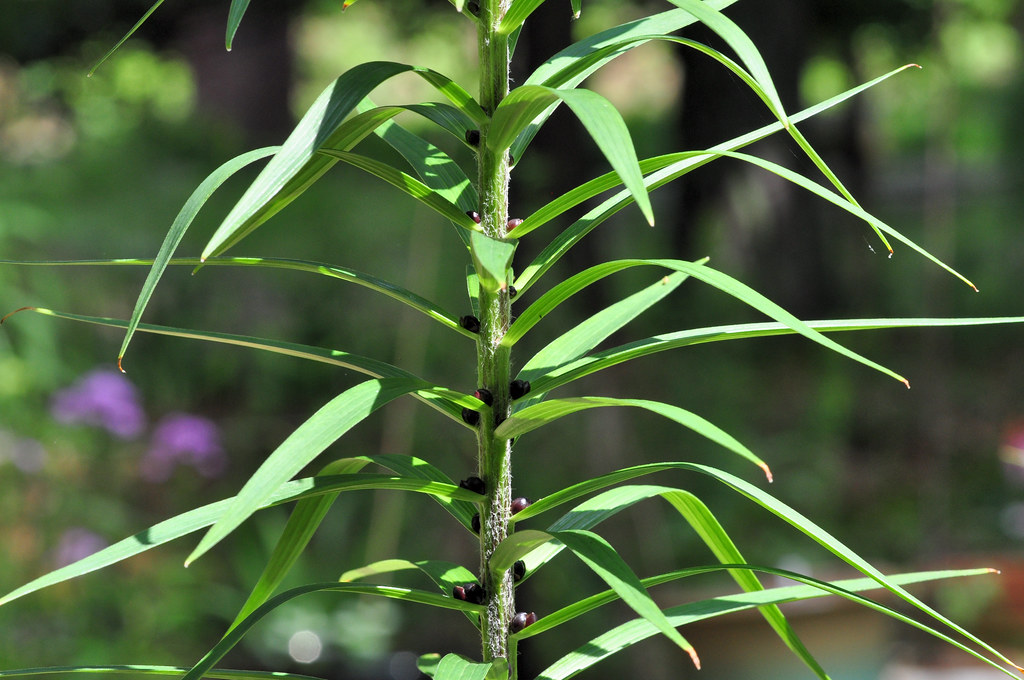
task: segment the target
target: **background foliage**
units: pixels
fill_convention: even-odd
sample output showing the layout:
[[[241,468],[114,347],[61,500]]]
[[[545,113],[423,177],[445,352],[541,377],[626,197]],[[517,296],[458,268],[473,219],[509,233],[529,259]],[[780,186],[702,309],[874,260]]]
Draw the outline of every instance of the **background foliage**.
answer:
[[[864,204],[973,278],[981,296],[900,248],[892,261],[870,249],[864,227],[732,162],[719,161],[679,186],[654,193],[660,228],[639,234],[609,227],[604,238],[583,244],[567,267],[607,258],[629,239],[631,255],[707,256],[804,318],[1019,314],[1020,188],[1021,8],[1015,0],[861,3],[839,8],[803,0],[785,0],[766,13],[760,3],[739,3],[731,13],[762,48],[787,102],[807,104],[911,60],[924,65],[806,128]],[[444,20],[447,2],[364,3],[341,15],[333,3],[254,3],[230,56],[223,53],[223,11],[181,1],[161,9],[145,32],[88,81],[86,70],[145,9],[145,2],[8,2],[0,32],[0,245],[4,260],[154,254],[180,203],[214,165],[256,143],[277,142],[329,77],[375,56],[431,65],[466,81],[475,39]],[[910,376],[911,392],[798,341],[779,339],[664,356],[613,375],[613,390],[692,407],[757,449],[776,474],[775,492],[841,535],[866,557],[888,563],[930,567],[974,553],[1012,562],[1024,532],[1019,456],[1024,448],[1024,363],[1014,359],[1013,329],[913,331],[866,334],[848,342]],[[57,395],[96,369],[112,371],[119,336],[26,317],[0,334],[0,493],[3,587],[11,589],[76,551],[113,541],[163,517],[235,491],[225,478],[248,475],[278,441],[352,377],[322,372],[296,361],[140,336],[126,367],[138,393],[108,408],[137,404],[146,422],[128,434],[60,414]],[[0,608],[0,656],[8,667],[139,658],[161,664],[199,656],[258,574],[246,574],[247,552],[265,552],[280,516],[231,540],[233,549],[181,571],[175,545],[93,577],[34,595],[16,610]],[[475,378],[427,323],[396,304],[384,319],[365,290],[300,277],[207,268],[200,275],[218,286],[196,285],[185,268],[169,272],[149,311],[182,325],[286,338],[374,355],[447,383],[471,387]],[[254,235],[243,250],[255,253],[272,238],[276,254],[374,263],[374,272],[439,300],[462,300],[463,284],[438,268],[457,245],[416,228],[422,209],[351,169],[339,167],[278,218],[291,226]],[[648,45],[593,84],[627,114],[641,157],[669,145],[701,148],[767,121],[745,91],[698,58]],[[292,669],[326,675],[343,664],[351,675],[402,677],[403,650],[453,647],[411,609],[327,598],[302,600],[265,624],[235,663],[289,664],[288,643],[296,630],[309,630],[326,645],[316,662]],[[543,496],[548,476],[582,475],[660,457],[666,446],[683,446],[730,470],[711,446],[649,418],[638,431],[605,409],[546,428],[533,444],[545,459],[518,472],[517,491]],[[346,554],[368,560],[445,542],[471,556],[470,542],[431,530],[439,511],[430,502],[382,494],[347,498],[315,540],[316,560],[300,566],[298,577],[331,576]],[[29,303],[126,318],[144,269],[2,269],[0,273],[0,313]],[[425,454],[446,470],[471,469],[473,452],[452,425],[422,418],[412,404],[395,403],[345,442],[352,450]],[[557,115],[538,139],[534,157],[516,169],[523,214],[584,178],[589,159],[558,152],[579,131]],[[749,554],[764,562],[813,564],[823,556],[802,542],[746,521],[748,508],[695,479],[694,485]],[[163,422],[183,408],[216,424],[219,439],[192,448],[222,451],[224,468],[203,467],[201,454],[180,454],[166,484],[145,476]],[[630,4],[591,0],[579,21],[569,23],[567,7],[547,2],[520,46],[528,64],[563,34],[581,35],[640,10]],[[646,540],[662,520],[652,505],[647,518],[621,518],[615,543],[655,571],[686,561],[698,542],[681,530],[669,540]],[[697,289],[672,298],[673,316],[692,322],[747,319],[747,311]],[[626,273],[578,300],[578,311],[530,340],[536,349],[594,309],[637,287]],[[181,252],[196,251],[251,175],[233,180],[195,225]],[[958,621],[998,613],[997,593],[983,590],[967,597]],[[790,149],[776,139],[762,154],[792,163]],[[637,93],[635,73],[653,74],[662,87]],[[348,205],[345,195],[379,196],[370,211]],[[665,642],[651,641],[652,679]],[[336,635],[357,620],[366,638]],[[576,587],[545,573],[551,590]],[[414,532],[399,530],[408,517],[420,517]],[[641,320],[635,333],[664,331]]]

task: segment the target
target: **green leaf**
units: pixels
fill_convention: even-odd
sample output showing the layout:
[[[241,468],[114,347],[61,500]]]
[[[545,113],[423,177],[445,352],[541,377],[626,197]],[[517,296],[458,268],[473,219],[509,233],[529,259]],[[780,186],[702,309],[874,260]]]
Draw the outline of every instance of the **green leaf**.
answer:
[[[514,284],[520,293],[527,290],[576,243],[592,230],[632,202],[632,197],[627,190],[612,196],[587,213],[559,235],[525,268]],[[671,156],[664,156],[640,162],[644,172],[656,172],[644,181],[650,191],[722,156],[720,152],[737,150],[783,129],[782,123],[776,122],[708,149],[706,153],[688,152],[678,155],[679,163],[667,162]],[[516,230],[527,228],[520,233],[524,234],[581,202],[619,184],[613,172],[583,185],[556,199],[536,212],[537,218],[531,215]],[[797,123],[825,111],[911,67],[906,65],[789,117],[791,123]]]
[[[418,590],[383,585],[343,584],[330,582],[309,584],[285,591],[263,604],[225,635],[181,680],[199,680],[207,676],[208,670],[229,652],[259,620],[281,605],[302,595],[314,592],[333,592],[370,595],[429,605],[434,607],[464,611],[482,612],[484,607],[453,598]]]
[[[477,122],[487,118],[469,94],[450,79],[431,70],[392,62],[367,62],[350,69],[323,92],[305,114],[279,151],[253,183],[221,224],[204,250],[203,259],[219,254],[241,239],[292,201],[337,161],[318,152],[324,149],[349,150],[386,120],[404,110],[400,107],[384,107],[358,114],[346,121],[348,115],[379,84],[400,73],[413,72],[428,81],[461,110]]]
[[[754,44],[737,24],[703,0],[669,0],[674,4],[691,14],[725,41],[734,50],[768,98],[775,114],[779,116],[784,126],[789,126],[783,106],[766,65]]]
[[[614,406],[625,406],[641,408],[673,420],[758,465],[764,472],[770,482],[772,477],[768,466],[750,450],[730,435],[700,416],[675,406],[655,401],[587,396],[544,401],[516,411],[495,430],[494,436],[505,439],[511,439],[543,426],[566,415],[591,408]]]
[[[474,231],[470,237],[470,250],[480,285],[492,293],[507,289],[509,284],[507,275],[518,243],[514,240],[501,240],[490,237],[478,231]]]
[[[631,194],[649,224],[654,225],[653,213],[628,128],[617,110],[607,99],[590,90],[562,90],[540,85],[523,85],[510,92],[495,110],[487,139],[488,147],[496,153],[503,153],[529,124],[554,102],[563,100],[580,120]]]
[[[458,206],[427,185],[411,176],[375,159],[349,152],[332,149],[321,149],[321,153],[343,161],[376,176],[394,186],[450,220],[461,229],[476,232],[481,231],[481,227],[477,224]]]
[[[441,470],[424,460],[417,457],[395,454],[373,455],[365,457],[376,464],[392,471],[399,476],[438,482],[454,486],[455,482]],[[468,530],[471,526],[472,518],[478,510],[478,504],[481,498],[478,494],[471,493],[467,496],[447,498],[440,496],[434,496],[445,510],[462,523]],[[478,408],[483,405],[480,401],[467,395],[467,399],[471,399],[470,408]]]
[[[676,272],[589,317],[549,343],[534,355],[523,367],[519,373],[518,378],[532,382],[535,376],[541,376],[550,371],[552,366],[561,365],[583,356],[604,340],[675,290],[689,275],[683,272]],[[586,271],[566,281],[564,285],[552,289],[552,297],[548,297],[537,311],[542,312],[547,304],[554,301],[563,294],[571,292],[574,287],[587,281]],[[520,409],[540,401],[544,398],[544,391],[533,389],[528,397],[517,404]],[[527,325],[531,317],[527,317]]]
[[[230,6],[226,31],[225,46],[227,51],[231,51],[233,40],[240,23],[249,4],[249,0],[232,0]]]
[[[243,154],[223,164],[207,177],[191,195],[175,218],[161,246],[137,300],[118,354],[118,367],[122,368],[122,360],[149,301],[174,252],[194,219],[209,198],[225,180],[250,163],[275,153],[280,147],[268,147]]]
[[[299,501],[294,508],[265,568],[229,629],[234,627],[259,606],[268,600],[287,575],[301,554],[340,493],[337,492]],[[363,459],[341,459],[332,462],[325,466],[318,475],[323,476],[358,472],[370,461]]]
[[[165,0],[157,0],[153,4],[122,38],[95,63],[86,76],[91,77],[104,62],[108,59],[128,40],[157,9]]]
[[[19,677],[43,675],[75,673],[118,675],[147,675],[180,677],[188,671],[189,667],[141,665],[107,665],[105,666],[73,666],[32,668],[4,671],[0,671],[0,677]],[[204,677],[214,680],[321,680],[315,677],[293,673],[220,669],[209,669]]]
[[[905,378],[887,368],[876,363],[826,337],[756,291],[735,279],[708,266],[680,260],[649,260],[649,262],[685,273],[726,293],[791,328],[796,332],[840,354],[881,372],[909,385]],[[532,360],[526,364],[530,369],[529,376],[546,371],[539,361]],[[544,390],[538,389],[538,385],[533,385],[533,392],[538,394],[549,389],[546,385]],[[563,364],[576,358],[571,354],[567,354]],[[545,363],[558,360],[554,355],[549,359],[545,357]]]
[[[508,8],[497,29],[498,34],[508,35],[514,30],[522,26],[525,21],[534,10],[542,4],[544,0],[513,0]]]
[[[651,263],[643,260],[619,260],[595,265],[561,282],[542,295],[517,317],[503,337],[500,344],[511,347],[541,320],[547,316],[560,304],[586,287],[612,274],[633,267]],[[673,277],[667,277],[660,282],[661,287],[655,284],[646,289],[650,293],[662,293],[667,294],[676,287]],[[612,333],[634,317],[625,315],[619,325],[612,328]],[[605,337],[577,352],[578,356],[587,352]],[[634,303],[639,306],[642,298],[634,298],[633,303],[627,304],[623,301],[617,304],[627,307]],[[681,282],[689,275],[681,274],[674,278]],[[649,306],[664,296],[655,295]],[[559,355],[572,353],[568,350],[558,350]],[[706,258],[695,263],[700,264],[707,262]],[[609,320],[608,325],[613,325]]]
[[[571,6],[573,15],[573,19],[578,19],[581,14],[581,4],[582,0],[571,0]]]
[[[136,330],[149,333],[245,347],[298,358],[320,362],[353,370],[375,377],[397,377],[419,379],[409,372],[382,361],[342,351],[249,336],[208,331],[183,329],[140,323]],[[466,394],[453,400],[431,393],[417,393],[413,396],[465,426],[461,418],[461,408],[480,408],[482,402]],[[78,315],[43,308],[27,307],[15,311],[28,311],[47,316],[111,327],[126,328],[129,323],[125,320]]]
[[[232,497],[191,510],[164,521],[75,562],[43,575],[3,596],[0,600],[1,605],[42,589],[97,570],[131,557],[213,524],[233,506],[236,498]],[[360,474],[356,475],[337,475],[299,479],[282,485],[272,493],[262,507],[268,507],[333,493],[340,490],[381,489],[404,490],[428,494],[434,497],[465,501],[472,499],[478,495],[450,484],[424,479],[393,477],[382,475]]]
[[[419,656],[417,663],[417,669],[425,675],[429,677],[433,678],[441,658],[440,654],[436,653],[429,653]]]
[[[399,397],[412,392],[437,392],[439,388],[417,379],[403,378],[386,378],[366,381],[347,390],[330,401],[295,430],[264,462],[243,487],[228,510],[207,532],[185,562],[186,566],[217,544],[263,505],[276,489],[291,478],[346,432],[378,408]]]
[[[796,574],[786,576],[810,585],[800,586],[788,586],[757,592],[740,594],[691,603],[667,609],[665,613],[672,625],[680,626],[715,617],[760,606],[836,594],[927,632],[961,649],[1013,677],[1017,676],[949,637],[874,601],[856,594],[854,591],[873,589],[876,585],[869,579],[851,579],[830,584]],[[586,643],[581,647],[560,659],[539,674],[538,680],[564,680],[573,676],[618,652],[656,634],[658,630],[643,620],[635,620],[621,625]],[[924,572],[890,577],[893,582],[905,585],[954,576],[968,575],[963,573]]]
[[[495,677],[507,677],[507,663],[504,659],[500,659],[486,663],[473,662],[459,655],[451,653],[444,656],[440,661],[433,676],[437,680],[488,680]],[[500,675],[500,668],[504,668],[504,676]]]
[[[500,543],[493,552],[489,562],[490,571],[494,574],[499,574],[512,567],[514,563],[540,546],[554,541],[568,548],[612,588],[615,593],[631,608],[654,625],[668,637],[690,655],[696,667],[700,668],[699,660],[691,645],[671,627],[636,576],[607,541],[593,533],[577,529],[558,531],[523,530],[515,532]]]
[[[691,24],[697,20],[693,15],[678,9],[661,13],[607,29],[586,38],[556,53],[533,72],[525,81],[525,85],[543,85],[564,89],[573,88],[608,62],[643,43],[638,41],[606,55],[601,60],[588,62],[586,66],[581,68],[588,55],[603,48],[609,44],[629,39],[636,36],[655,36],[673,32]],[[510,149],[514,159],[522,158],[526,147],[560,102],[555,102],[546,109],[525,128],[515,141]],[[709,0],[707,4],[717,9],[723,9],[737,0]]]

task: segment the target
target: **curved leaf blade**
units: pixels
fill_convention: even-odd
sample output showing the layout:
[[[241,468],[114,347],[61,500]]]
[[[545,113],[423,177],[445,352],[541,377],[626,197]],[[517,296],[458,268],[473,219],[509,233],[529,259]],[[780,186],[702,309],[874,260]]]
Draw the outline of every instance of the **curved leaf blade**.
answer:
[[[347,390],[327,403],[293,432],[264,462],[243,487],[228,510],[208,531],[186,560],[186,566],[206,552],[229,534],[265,503],[276,489],[291,478],[346,432],[377,409],[395,399],[411,392],[436,392],[439,388],[418,379],[402,378],[385,378],[366,381]]]
[[[234,504],[235,496],[196,508],[161,522],[71,564],[52,571],[0,597],[0,606],[42,589],[95,571],[214,524]],[[390,489],[424,493],[440,499],[467,501],[476,495],[455,485],[425,479],[394,477],[384,475],[356,474],[305,478],[285,483],[272,493],[262,507],[269,507],[344,490]]]
[[[460,229],[476,232],[481,231],[481,227],[477,224],[458,206],[424,183],[403,172],[398,170],[387,164],[362,155],[340,150],[323,148],[320,153],[345,162],[369,173],[385,181],[451,221]]]
[[[795,574],[785,574],[786,577],[808,584],[803,586],[788,586],[757,592],[740,594],[691,603],[666,609],[665,614],[673,625],[679,626],[767,604],[778,604],[835,594],[879,612],[924,631],[949,643],[1011,676],[1016,676],[957,641],[913,619],[856,593],[876,588],[878,584],[869,579],[852,579],[828,583]],[[646,621],[636,620],[618,626],[558,660],[538,675],[538,680],[565,680],[589,668],[616,653],[656,634],[657,630]],[[933,580],[991,572],[987,569],[962,573],[926,572],[889,577],[893,582],[905,585]],[[764,569],[768,574],[776,570]]]
[[[148,324],[139,324],[136,330],[148,333],[244,347],[270,352],[276,354],[320,362],[353,370],[374,377],[397,377],[419,379],[413,374],[385,362],[347,352],[288,342],[220,332],[184,329]],[[465,426],[461,416],[461,408],[467,407],[477,409],[483,404],[479,400],[467,395],[457,396],[453,393],[445,396],[433,393],[417,393],[413,396]],[[11,313],[27,311],[63,319],[111,327],[127,328],[126,320],[72,314],[43,308],[27,307]]]
[[[536,429],[567,415],[592,408],[609,407],[632,407],[641,408],[663,416],[684,426],[752,462],[761,468],[769,481],[773,478],[767,464],[746,447],[730,435],[702,417],[684,409],[657,401],[587,396],[548,400],[516,411],[495,430],[494,436],[505,439],[511,439]]]
[[[567,104],[586,129],[633,197],[648,223],[654,225],[654,217],[629,131],[620,114],[608,100],[593,91],[580,89],[562,90],[540,85],[523,85],[512,91],[495,110],[487,139],[488,147],[497,154],[509,148],[518,135],[550,105],[559,100]]]
[[[433,606],[440,608],[463,611],[482,612],[484,607],[453,598],[413,589],[390,586],[330,582],[310,584],[294,588],[284,592],[267,601],[225,635],[181,680],[198,680],[207,676],[209,669],[228,653],[257,622],[276,608],[297,597],[314,592],[333,592],[372,595]]]
[[[157,0],[116,44],[103,55],[92,67],[86,77],[91,77],[105,61],[109,59],[142,25],[157,9],[162,4],[164,0]]]
[[[344,120],[370,92],[384,81],[401,73],[413,72],[434,86],[454,104],[474,120],[484,120],[484,113],[469,94],[449,78],[431,70],[400,63],[376,61],[357,65],[341,76],[325,89],[302,118],[279,151],[256,179],[217,229],[201,255],[203,259],[219,254],[241,239],[293,200],[333,165],[335,160],[320,153],[321,148],[348,150],[385,121],[402,111],[403,107],[383,107],[355,115],[350,120]]]
[[[239,170],[255,161],[266,157],[278,151],[280,147],[268,147],[243,154],[223,164],[212,173],[197,187],[176,216],[160,248],[136,302],[118,356],[118,366],[123,371],[122,360],[148,303],[174,252],[191,224],[205,203],[221,184]]]

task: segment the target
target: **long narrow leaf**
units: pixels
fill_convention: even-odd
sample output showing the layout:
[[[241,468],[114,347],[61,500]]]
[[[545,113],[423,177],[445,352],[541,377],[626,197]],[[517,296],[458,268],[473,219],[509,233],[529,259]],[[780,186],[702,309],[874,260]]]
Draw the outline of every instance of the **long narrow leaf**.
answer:
[[[199,680],[207,675],[209,669],[228,653],[257,622],[276,608],[297,597],[314,592],[333,592],[370,595],[429,605],[434,607],[464,611],[482,612],[484,607],[453,598],[418,590],[388,586],[330,582],[311,584],[294,588],[281,593],[262,605],[229,632],[184,676],[181,680]]]
[[[122,368],[122,361],[136,328],[155,289],[173,254],[194,219],[209,198],[224,181],[242,168],[255,161],[277,152],[280,147],[268,147],[243,154],[223,164],[207,177],[191,195],[175,218],[161,246],[136,302],[118,356],[118,367]]]
[[[611,274],[636,266],[652,265],[648,260],[618,260],[598,264],[578,273],[554,286],[518,315],[503,337],[500,344],[511,347],[542,319],[549,315],[558,305],[585,288]],[[596,343],[585,349],[584,353],[595,347]],[[696,264],[704,264],[708,259],[697,261]],[[662,280],[663,285],[667,286],[670,281]],[[685,273],[681,280],[686,278]]]
[[[609,198],[578,220],[548,245],[522,272],[514,284],[518,291],[523,292],[535,283],[564,253],[593,229],[633,201],[628,191],[622,191]],[[707,155],[688,156],[677,165],[653,165],[644,172],[657,172],[644,180],[648,189],[653,190],[719,157],[721,151],[733,151],[760,140],[783,129],[782,123],[776,122],[710,148]],[[580,192],[574,190],[539,210],[546,217],[529,225],[530,217],[520,227],[536,228],[545,221],[571,207],[560,202],[568,202],[574,205],[600,192],[615,186],[618,182],[607,183],[615,177],[610,173],[579,188]],[[914,65],[906,65],[791,116],[790,123],[797,123],[827,110],[909,68]]]
[[[92,67],[86,77],[91,77],[103,63],[113,55],[142,25],[156,10],[162,4],[164,0],[157,0],[116,44],[101,57]]]
[[[926,632],[962,650],[1012,677],[1016,675],[950,637],[898,612],[859,595],[855,591],[872,589],[870,579],[847,580],[831,584],[794,575],[792,579],[808,583],[812,586],[789,586],[784,588],[735,595],[682,605],[665,610],[665,614],[673,625],[679,626],[759,606],[836,594]],[[537,680],[566,680],[616,653],[658,633],[657,629],[644,620],[635,620],[621,625],[594,639],[554,663],[537,676]],[[925,575],[894,576],[892,581],[907,585],[918,582],[914,577]]]
[[[159,523],[73,563],[43,575],[1,597],[0,606],[39,590],[89,573],[124,560],[214,524],[235,503],[233,497],[196,508]],[[446,498],[466,501],[476,495],[455,485],[421,479],[413,479],[380,475],[360,474],[305,478],[283,484],[271,494],[262,507],[275,506],[342,490],[379,489],[403,490],[428,494],[436,498]]]
[[[451,392],[417,379],[403,378],[385,378],[366,381],[347,390],[327,403],[293,432],[264,462],[243,487],[226,513],[207,532],[185,562],[186,566],[217,544],[263,505],[276,489],[291,478],[346,432],[378,408],[399,397],[412,392],[425,392],[445,394]]]
[[[605,582],[629,606],[653,625],[688,654],[696,667],[700,668],[699,658],[691,645],[669,624],[640,581],[609,543],[594,533],[577,529],[545,532],[530,530],[514,533],[500,543],[490,558],[490,569],[494,572],[501,572],[511,567],[514,561],[537,546],[553,541],[567,547]]]
[[[593,373],[630,360],[681,347],[703,343],[784,335],[794,333],[793,329],[782,324],[770,323],[752,323],[700,328],[650,337],[596,353],[576,360],[551,370],[531,382],[533,391],[543,393]],[[920,327],[957,327],[1014,323],[1024,323],[1024,317],[958,318],[925,318],[865,319],[806,321],[806,325],[820,333]]]
[[[583,68],[578,67],[587,55],[611,43],[628,39],[633,36],[667,34],[694,23],[697,19],[686,11],[676,9],[661,13],[607,29],[586,38],[558,52],[536,69],[525,81],[526,85],[536,84],[563,89],[573,88],[609,61],[644,43],[636,42],[606,55],[600,61],[590,62]],[[510,150],[514,158],[521,158],[527,146],[560,102],[555,102],[534,119],[518,136]],[[720,11],[737,0],[707,0],[710,6]]]
[[[294,508],[285,526],[263,571],[229,629],[235,626],[259,606],[269,599],[290,571],[340,493],[337,492],[299,501]],[[341,459],[332,462],[325,466],[318,475],[322,476],[358,472],[370,462],[365,459]]]
[[[32,668],[4,671],[0,671],[0,677],[19,677],[75,673],[117,675],[144,675],[180,677],[191,669],[187,667],[142,665],[108,665],[104,666],[73,666]],[[321,680],[317,677],[293,673],[222,669],[215,668],[206,672],[205,677],[211,680]]]
[[[590,90],[562,90],[540,85],[523,85],[509,93],[494,112],[487,143],[492,151],[500,153],[507,149],[529,124],[554,102],[561,100],[566,103],[579,119],[631,194],[649,224],[654,225],[654,217],[629,131],[620,114],[607,99]]]
[[[315,361],[354,370],[373,377],[395,377],[419,379],[411,373],[382,361],[342,351],[256,337],[209,331],[184,329],[140,323],[136,330],[149,333],[245,347],[298,358]],[[478,399],[464,395],[453,400],[433,393],[416,393],[415,397],[458,422],[464,424],[461,418],[461,409],[467,407],[477,409],[483,404]],[[73,314],[42,308],[24,307],[0,319],[0,324],[14,313],[27,311],[63,319],[119,328],[127,327],[128,322],[124,320]]]
[[[670,419],[702,435],[759,466],[771,482],[772,476],[768,465],[745,446],[730,435],[705,419],[691,412],[669,404],[647,400],[587,396],[545,401],[516,411],[495,430],[494,435],[500,438],[511,439],[536,429],[567,415],[592,408],[618,406],[642,408]]]

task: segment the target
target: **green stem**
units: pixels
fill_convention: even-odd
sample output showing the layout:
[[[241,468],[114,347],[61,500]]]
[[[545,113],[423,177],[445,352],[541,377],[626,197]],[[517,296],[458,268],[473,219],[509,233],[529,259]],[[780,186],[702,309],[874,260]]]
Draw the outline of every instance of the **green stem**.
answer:
[[[486,499],[481,509],[480,558],[481,581],[488,595],[487,610],[481,621],[482,654],[485,661],[508,657],[509,624],[514,612],[513,582],[510,572],[493,579],[487,566],[494,549],[508,534],[510,525],[511,479],[511,442],[494,437],[494,428],[510,414],[510,350],[500,344],[510,322],[510,306],[507,291],[490,292],[481,288],[479,296],[481,329],[477,347],[479,384],[493,394],[492,418],[483,414],[478,430],[478,473],[486,483]],[[508,93],[509,54],[507,37],[498,33],[497,28],[508,6],[509,0],[481,0],[478,26],[480,82],[480,104],[489,115]],[[481,225],[488,236],[502,239],[507,231],[510,166],[506,153],[495,154],[487,147],[488,125],[482,125],[478,152],[478,189],[480,200]]]

